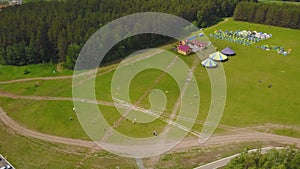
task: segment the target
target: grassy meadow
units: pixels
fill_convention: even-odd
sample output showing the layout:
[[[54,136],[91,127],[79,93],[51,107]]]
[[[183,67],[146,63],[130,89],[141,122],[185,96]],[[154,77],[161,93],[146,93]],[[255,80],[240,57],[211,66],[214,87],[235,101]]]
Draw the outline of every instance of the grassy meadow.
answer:
[[[63,168],[67,169],[82,168],[115,168],[119,166],[126,169],[136,168],[136,164],[134,159],[123,158],[104,151],[99,152],[91,154],[91,157],[87,158],[84,162],[84,164],[80,164],[80,161],[86,157],[84,156],[90,152],[89,149],[77,147],[49,143],[34,139],[25,137],[15,134],[6,131],[5,128],[1,123],[0,128],[0,134],[1,138],[0,147],[1,154],[5,156],[8,161],[16,168],[29,169],[52,168]]]
[[[67,75],[72,75],[72,72],[73,71],[64,69],[57,71],[57,69],[56,65],[50,64],[35,64],[37,65],[18,66],[20,67],[15,66],[5,65],[0,65],[0,81],[4,81],[11,80],[27,78],[38,77],[49,77]],[[24,73],[27,72],[29,73]]]
[[[282,129],[275,129],[269,132],[276,134],[294,137],[300,137],[297,127],[300,127],[300,103],[299,92],[300,54],[299,44],[300,40],[300,30],[296,30],[242,22],[237,22],[229,19],[203,31],[208,35],[218,29],[227,30],[253,30],[271,33],[273,37],[250,46],[246,46],[212,38],[209,38],[218,51],[228,46],[238,54],[229,58],[229,61],[223,63],[226,75],[227,87],[227,97],[225,110],[220,124],[237,127],[255,126],[270,123],[282,124],[289,127]],[[73,103],[69,101],[37,101],[0,97],[0,106],[14,119],[26,127],[36,131],[65,137],[89,140],[88,136],[84,133],[73,109]],[[63,145],[52,144],[14,134],[8,132],[4,126],[0,125],[0,135],[1,139],[0,150],[16,168],[82,168],[77,166],[79,162],[89,150],[82,148],[76,148]],[[159,70],[150,69],[142,72],[135,76],[130,85],[130,98],[132,103],[136,102],[150,87],[164,91],[169,91],[166,95],[168,102],[164,116],[168,117],[179,94],[179,90],[173,78],[167,74],[153,87],[153,83],[163,72]],[[20,95],[33,96],[45,96],[72,97],[72,78],[55,80],[36,80],[6,84],[0,84],[0,92],[6,92]],[[0,81],[37,77],[47,77],[67,75],[72,75],[72,71],[66,70],[54,73],[56,66],[39,64],[20,67],[8,66],[0,66]],[[209,161],[213,158],[220,158],[225,156],[224,149],[219,149],[219,154],[208,153],[207,159],[200,158],[199,153],[205,154],[206,149],[172,154],[172,153],[162,156],[158,163],[161,168],[180,168],[195,166],[201,161]],[[200,94],[200,107],[198,117],[193,129],[195,131],[201,131],[202,126],[201,122],[205,120],[209,108],[211,93],[209,78],[205,68],[199,65],[195,70],[194,74],[198,83]],[[102,151],[93,154],[84,161],[84,168],[116,168],[121,164],[121,168],[137,168],[134,160],[118,157],[107,152]],[[122,121],[116,130],[129,136],[142,137],[150,137],[153,130],[161,131],[167,124],[159,119],[150,123],[133,125],[131,121],[127,120]],[[104,73],[117,65],[111,65],[100,69],[95,81],[97,99],[111,102],[111,80],[115,70]],[[105,118],[111,125],[121,117],[116,108],[107,106],[99,106]],[[292,53],[287,56],[280,55],[273,51],[265,51],[255,46],[264,44],[280,46],[292,49]],[[197,56],[191,55],[178,57],[191,67]],[[138,105],[145,108],[149,108],[148,95]],[[145,165],[154,166],[146,158]],[[216,133],[221,133],[225,130],[219,128]],[[29,74],[24,74],[24,70],[30,70]],[[173,44],[169,44],[167,49],[170,49]],[[164,54],[158,54],[163,58]],[[272,87],[268,88],[271,83]]]
[[[228,30],[253,30],[270,33],[274,36],[268,40],[264,40],[259,43],[247,46],[231,43],[227,41],[210,38],[214,45],[220,50],[228,46],[232,48],[238,55],[230,58],[224,65],[227,81],[227,101],[226,106],[222,120],[222,124],[233,126],[245,126],[262,124],[267,123],[275,123],[293,125],[299,126],[300,116],[299,110],[300,108],[299,88],[300,86],[299,82],[300,78],[299,74],[300,70],[300,59],[297,57],[300,56],[299,44],[300,38],[300,31],[291,29],[234,21],[229,20],[205,30],[206,35],[212,33],[217,29]],[[287,56],[277,54],[276,51],[265,51],[255,46],[260,45],[266,45],[264,44],[282,46],[287,49],[292,48],[291,54]],[[272,84],[272,88],[267,87]]]
[[[212,27],[205,29],[204,32],[208,35],[218,29],[226,30],[253,30],[271,33],[273,37],[250,46],[246,46],[212,38],[209,39],[219,51],[229,45],[238,55],[229,58],[229,61],[223,63],[227,79],[227,101],[221,124],[238,127],[261,125],[268,123],[275,123],[295,126],[299,126],[300,116],[298,112],[300,108],[299,91],[298,92],[300,76],[298,76],[300,71],[299,64],[300,60],[296,57],[300,55],[300,50],[297,48],[300,40],[300,31],[296,30],[256,24],[234,21],[230,18],[229,20],[220,23]],[[52,101],[48,102],[44,101],[26,101],[1,98],[1,105],[8,114],[13,118],[29,128],[43,132],[62,136],[87,139],[80,126],[72,109],[72,102],[64,101]],[[23,95],[72,97],[72,79],[61,79],[59,80],[49,80],[45,81],[39,80],[0,85],[0,91]],[[208,76],[205,69],[199,65],[195,70],[194,74],[196,78],[200,92],[200,108],[198,118],[193,130],[201,131],[201,121],[205,120],[209,107],[211,90]],[[130,87],[130,95],[132,104],[151,86],[158,76],[162,74],[162,71],[149,69],[140,73],[132,80]],[[130,121],[124,120],[117,129],[121,132],[129,135],[141,137],[150,136],[153,129],[160,131],[165,126],[165,122],[158,120],[148,124],[144,124],[132,125]],[[168,102],[164,116],[170,113],[179,93],[178,88],[173,78],[168,75],[164,75],[164,77],[152,88],[170,92],[166,94]],[[114,71],[96,76],[96,95],[97,99],[105,101],[112,101],[110,84]],[[36,71],[34,66],[29,66],[29,68],[18,67],[12,77],[7,72],[7,77],[1,75],[2,81],[12,79],[25,78],[23,74],[24,69],[32,69],[29,77],[40,76],[51,76],[53,67],[49,67],[42,71],[39,64]],[[280,46],[292,49],[292,53],[287,56],[280,55],[273,51],[265,51],[255,47],[264,44]],[[105,117],[111,123],[120,117],[116,109],[112,107],[101,106]],[[195,62],[196,55],[178,56],[190,66]],[[149,107],[148,95],[138,105],[145,108]],[[9,71],[0,67],[0,71]],[[73,121],[69,121],[69,117],[74,117]],[[163,58],[165,54],[157,54]],[[272,83],[272,88],[267,87]],[[71,73],[66,70],[65,74]],[[41,118],[41,120],[36,120],[36,118]]]

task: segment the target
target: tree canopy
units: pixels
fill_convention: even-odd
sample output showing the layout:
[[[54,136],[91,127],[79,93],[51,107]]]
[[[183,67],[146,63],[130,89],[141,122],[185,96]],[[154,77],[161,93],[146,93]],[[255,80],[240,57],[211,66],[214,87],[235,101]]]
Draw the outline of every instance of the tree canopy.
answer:
[[[262,155],[261,150],[260,150],[253,152],[248,152],[247,150],[241,153],[241,155],[231,160],[229,164],[224,168],[227,169],[299,169],[300,163],[300,153],[299,149],[295,149],[294,147],[288,147],[290,148],[279,150],[273,149],[268,152],[269,153],[263,154]]]
[[[240,2],[236,7],[234,14],[234,19],[240,21],[244,21],[264,24],[277,26],[284,27],[292,28],[296,29],[300,29],[300,7],[299,5],[283,3],[266,3],[262,2],[258,3],[248,2]]]
[[[235,7],[240,0],[173,0],[169,1],[155,0],[111,0],[107,1],[97,0],[89,0],[85,1],[79,0],[66,0],[64,1],[42,1],[26,3],[22,5],[5,8],[0,13],[0,64],[19,65],[23,65],[47,62],[55,63],[62,62],[67,67],[71,69],[73,67],[78,51],[94,32],[107,23],[117,18],[130,14],[140,12],[162,12],[177,15],[195,23],[202,27],[213,24],[221,17],[232,16]],[[170,40],[170,38],[158,35],[149,34],[147,35],[140,35],[129,38],[121,42],[111,50],[104,59],[104,62],[109,62],[126,56],[130,53],[136,50],[156,46]]]

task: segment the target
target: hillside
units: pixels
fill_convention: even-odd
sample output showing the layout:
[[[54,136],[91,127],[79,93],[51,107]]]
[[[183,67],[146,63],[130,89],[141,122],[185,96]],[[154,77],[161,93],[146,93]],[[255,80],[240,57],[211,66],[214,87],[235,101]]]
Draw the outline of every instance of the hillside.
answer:
[[[299,125],[300,117],[297,111],[299,107],[298,100],[299,77],[298,56],[300,52],[298,48],[299,36],[299,30],[290,29],[236,21],[230,18],[203,31],[208,35],[218,30],[230,30],[247,29],[271,33],[273,37],[253,45],[248,46],[210,37],[210,40],[218,50],[229,46],[238,54],[229,58],[229,61],[223,63],[224,69],[226,73],[227,89],[226,105],[222,120],[213,138],[217,139],[216,144],[220,143],[219,139],[234,138],[227,140],[229,144],[238,139],[250,141],[261,141],[252,144],[269,144],[269,139],[277,143],[283,137],[288,143],[289,137],[300,137]],[[73,110],[72,97],[72,76],[58,76],[71,74],[73,72],[63,72],[57,75],[53,74],[53,67],[50,66],[43,70],[43,65],[32,65],[23,67],[2,66],[0,70],[2,81],[0,86],[1,106],[13,120],[26,129],[45,134],[71,138],[88,140],[89,138],[82,129],[79,120]],[[162,131],[166,125],[165,118],[169,117],[179,93],[173,78],[158,70],[150,70],[141,73],[133,79],[130,89],[130,97],[134,103],[141,98],[142,99],[137,106],[145,108],[149,108],[149,92],[144,98],[143,94],[151,89],[160,89],[168,92],[166,96],[168,100],[166,110],[161,117],[151,123],[134,125],[128,120],[121,120],[115,128],[118,132],[134,137],[150,137],[153,130]],[[112,125],[122,117],[112,105],[111,90],[110,85],[117,64],[99,68],[96,79],[96,96],[99,101],[99,107],[103,112],[105,119]],[[194,134],[200,132],[210,106],[211,92],[209,78],[205,69],[198,64],[193,71],[199,86],[201,100],[200,101],[201,107],[192,131]],[[218,158],[214,155],[207,159],[203,159],[203,154],[198,151],[187,150],[183,153],[169,153],[162,156],[157,163],[164,168],[183,166],[189,168],[196,166],[201,162]],[[3,152],[19,166],[26,165],[23,163],[30,161],[31,157],[26,157],[24,162],[19,162],[15,153],[24,147],[15,144],[10,148],[10,144],[4,142],[0,144],[6,147]],[[283,46],[287,48],[292,48],[292,52],[288,56],[279,55],[275,50],[268,51],[255,47],[264,44]],[[40,167],[42,162],[47,166],[54,166],[51,159],[60,159],[62,152],[49,159],[44,159],[48,157],[43,148],[37,148],[43,153],[41,158],[35,158],[36,164],[30,165]],[[184,56],[178,55],[178,57],[191,67],[196,63],[197,55]],[[77,157],[65,157],[70,162],[65,168],[72,168],[76,163]],[[121,157],[120,166],[136,166],[131,162]],[[116,159],[116,157],[101,151],[104,159]],[[33,154],[38,154],[35,143],[32,148],[25,151]],[[155,54],[162,61],[166,61],[166,53]],[[104,166],[115,166],[119,163],[106,161]],[[227,148],[226,152],[220,152],[224,157],[233,151]],[[15,136],[8,136],[3,130],[2,135],[13,140]],[[174,43],[161,48],[170,50]],[[23,73],[25,69],[32,71],[27,75]],[[64,161],[58,160],[57,166],[61,166]],[[150,53],[141,53],[138,57],[142,57]],[[30,144],[26,140],[20,139],[18,141]],[[15,70],[13,76],[9,74],[10,70]],[[96,161],[91,161],[87,165],[94,165]],[[144,165],[156,166],[156,164],[147,163]],[[197,143],[184,143],[192,146]],[[184,119],[177,114],[175,118]],[[187,160],[175,160],[182,157]],[[232,147],[240,147],[235,143]],[[148,60],[139,60],[143,63]],[[251,137],[251,134],[260,137]],[[51,151],[53,146],[48,146]],[[96,160],[97,156],[90,159]],[[277,134],[287,136],[278,136]],[[17,151],[8,151],[12,149]],[[95,155],[100,153],[91,153]],[[102,168],[98,166],[93,168]],[[272,84],[271,88],[267,87]]]

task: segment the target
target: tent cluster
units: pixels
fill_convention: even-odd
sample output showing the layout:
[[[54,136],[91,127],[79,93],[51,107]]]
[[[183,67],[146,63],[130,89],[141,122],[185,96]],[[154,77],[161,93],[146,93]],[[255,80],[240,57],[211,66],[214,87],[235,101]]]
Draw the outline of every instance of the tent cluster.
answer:
[[[218,63],[216,62],[222,62],[228,60],[228,57],[226,56],[231,56],[235,55],[235,53],[231,48],[227,47],[220,52],[218,51],[211,54],[209,56],[207,59],[201,62],[202,66],[209,68],[212,68],[217,67]]]
[[[191,37],[182,41],[180,41],[180,43],[177,47],[177,52],[184,55],[187,55],[192,52],[197,52],[203,50],[207,48],[207,46],[211,45],[211,42],[202,42],[198,40],[197,41],[197,36],[193,36],[194,37]],[[204,34],[202,33],[198,35],[200,37],[204,36]]]
[[[242,30],[244,31],[237,30],[239,31],[227,31],[229,30],[223,31],[221,29],[215,31],[214,34],[211,34],[208,36],[213,37],[219,39],[226,40],[230,42],[236,43],[239,44],[248,45],[259,42],[262,40],[271,38],[272,36],[272,34],[263,33],[263,32],[250,31]]]
[[[277,51],[278,54],[281,54],[285,56],[291,53],[292,49],[288,49],[287,52],[284,48],[284,47],[279,46],[267,45],[263,45],[261,46],[257,46],[255,47],[260,48],[267,51],[273,50]]]

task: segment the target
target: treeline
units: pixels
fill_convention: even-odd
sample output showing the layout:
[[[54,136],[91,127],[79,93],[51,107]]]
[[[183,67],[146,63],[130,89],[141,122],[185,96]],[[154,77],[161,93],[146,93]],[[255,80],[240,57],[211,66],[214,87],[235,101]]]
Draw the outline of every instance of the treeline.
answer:
[[[299,150],[294,148],[295,147],[288,147],[290,148],[279,150],[275,150],[277,149],[270,150],[267,154],[263,154],[262,155],[261,150],[253,152],[246,152],[248,151],[243,152],[237,157],[231,160],[229,164],[225,167],[223,168],[228,169],[246,169],[250,168],[257,169],[299,169],[300,163],[300,152]]]
[[[170,1],[152,0],[111,0],[107,1],[93,0],[67,0],[63,1],[41,1],[7,8],[0,12],[0,64],[19,65],[35,64],[36,63],[50,62],[54,63],[63,62],[66,67],[72,69],[80,49],[87,40],[94,32],[107,23],[117,18],[130,14],[140,12],[162,12],[177,15],[195,23],[202,27],[210,25],[214,23],[221,17],[232,16],[235,7],[240,0],[174,0]],[[104,58],[104,62],[109,62],[126,56],[135,50],[157,46],[171,39],[170,38],[158,35],[148,34],[131,37],[121,42]]]
[[[300,29],[300,6],[298,5],[283,3],[262,3],[244,2],[240,2],[236,7],[234,14],[234,20],[251,22],[264,24],[277,26],[298,29]]]

